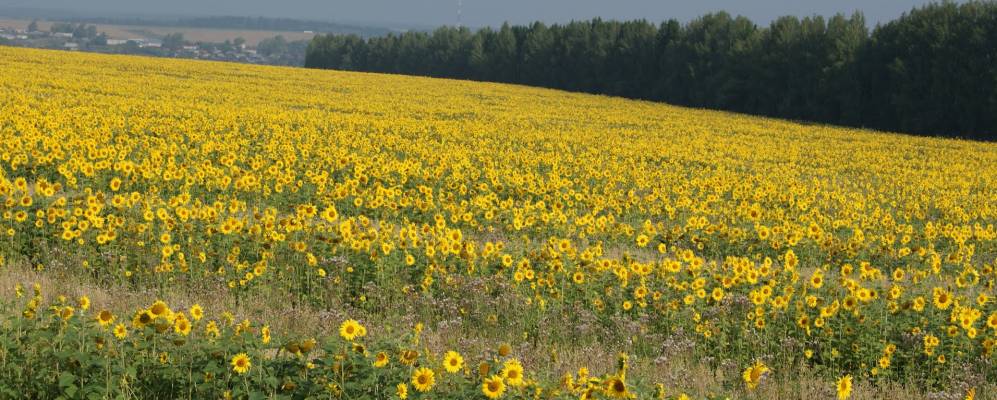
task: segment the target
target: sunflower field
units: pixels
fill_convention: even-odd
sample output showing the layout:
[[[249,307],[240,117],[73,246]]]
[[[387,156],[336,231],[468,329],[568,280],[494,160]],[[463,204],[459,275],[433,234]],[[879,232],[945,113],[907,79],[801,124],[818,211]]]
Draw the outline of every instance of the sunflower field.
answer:
[[[993,398],[997,379],[997,305],[994,290],[997,271],[997,145],[838,128],[518,86],[398,76],[59,52],[0,47],[0,284],[0,398],[303,398],[384,399],[713,398],[881,398],[898,392],[942,398]]]

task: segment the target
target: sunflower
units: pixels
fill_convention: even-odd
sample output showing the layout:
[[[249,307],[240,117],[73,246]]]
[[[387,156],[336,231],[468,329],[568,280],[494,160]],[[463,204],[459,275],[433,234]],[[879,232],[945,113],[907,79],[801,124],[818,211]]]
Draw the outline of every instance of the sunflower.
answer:
[[[384,352],[380,352],[375,355],[375,359],[373,364],[375,368],[380,368],[385,366],[389,363],[389,359],[388,355]]]
[[[455,351],[448,351],[445,355],[443,365],[446,371],[450,373],[456,373],[462,369],[464,362],[463,358],[460,354]]]
[[[410,366],[414,364],[420,354],[416,351],[412,350],[403,350],[400,354],[399,359],[402,364]]]
[[[58,312],[59,318],[60,316],[63,320],[67,320],[71,318],[74,314],[74,308],[70,306],[66,306],[61,308]]]
[[[406,383],[400,383],[396,385],[396,393],[399,399],[407,399],[408,395],[408,387]]]
[[[98,313],[97,318],[96,318],[100,326],[105,327],[109,325],[114,322],[115,317],[109,310],[103,310]]]
[[[166,318],[171,312],[169,308],[166,303],[160,300],[156,300],[148,309],[149,314],[154,318],[159,318],[161,317]]]
[[[113,331],[114,336],[119,339],[123,339],[128,336],[126,335],[128,334],[127,329],[125,325],[121,323],[120,323],[115,326],[115,327]]]
[[[504,343],[499,346],[498,350],[498,354],[502,357],[506,357],[510,354],[512,350],[510,345],[506,343]]]
[[[356,338],[365,336],[366,332],[365,328],[355,320],[350,319],[345,321],[340,325],[339,329],[339,333],[342,338],[348,341],[352,341]]]
[[[338,212],[334,206],[329,206],[322,211],[321,215],[322,219],[330,223],[334,222],[338,217]]]
[[[756,361],[753,365],[744,370],[742,377],[748,389],[751,390],[755,389],[770,370],[760,361]]]
[[[947,290],[940,288],[933,288],[933,301],[935,306],[940,309],[945,310],[951,305],[952,301],[952,295]]]
[[[246,353],[239,353],[232,358],[230,363],[234,371],[239,374],[244,374],[249,371],[252,364],[250,359]]]
[[[482,361],[478,366],[478,373],[481,378],[484,378],[489,375],[489,374],[491,370],[491,366],[489,363]]]
[[[848,399],[851,395],[852,389],[852,379],[851,375],[847,375],[837,380],[836,386],[837,396],[839,400],[844,400]]]
[[[626,398],[630,397],[630,392],[629,392],[623,379],[619,376],[613,376],[604,381],[604,391],[606,395],[612,398]]]
[[[513,386],[520,386],[524,384],[523,375],[523,368],[520,362],[514,358],[505,362],[500,373],[508,385]]]
[[[189,321],[183,314],[179,314],[179,317],[176,318],[174,322],[174,331],[179,334],[185,336],[189,335],[191,331],[191,325]]]
[[[316,342],[314,338],[307,338],[309,339],[302,340],[301,343],[301,350],[303,353],[307,353],[313,350],[318,343],[319,342]]]
[[[713,289],[710,296],[714,301],[715,302],[719,302],[723,299],[724,295],[724,292],[722,288],[717,287]]]
[[[424,367],[420,367],[414,371],[411,380],[413,387],[420,392],[427,392],[435,385],[435,374],[431,369]]]
[[[810,280],[810,284],[813,288],[818,289],[820,289],[823,285],[823,275],[820,271],[816,271],[811,277]]]
[[[504,393],[506,389],[506,386],[501,376],[492,375],[484,380],[482,384],[482,391],[484,395],[490,399],[496,399],[501,397]]]
[[[220,336],[220,331],[218,327],[216,322],[212,320],[206,325],[205,329],[205,333],[210,336],[216,338]]]

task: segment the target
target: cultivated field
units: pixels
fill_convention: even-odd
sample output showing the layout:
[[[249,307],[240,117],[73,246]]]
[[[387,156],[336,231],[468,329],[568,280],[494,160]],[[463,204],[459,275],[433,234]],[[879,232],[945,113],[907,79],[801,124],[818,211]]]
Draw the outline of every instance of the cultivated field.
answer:
[[[260,41],[280,35],[290,41],[311,39],[314,35],[313,33],[278,31],[252,30],[220,29],[181,27],[146,26],[132,25],[89,24],[96,26],[98,32],[104,32],[112,39],[161,39],[168,34],[177,33],[182,33],[185,40],[193,42],[203,41],[204,42],[219,43],[229,40],[233,40],[240,37],[246,40],[247,46],[256,46]],[[25,30],[32,20],[10,19],[0,19],[0,27],[7,27]],[[49,21],[38,21],[38,29],[44,31],[49,30],[53,22]]]
[[[32,50],[0,47],[0,379],[0,398],[323,398],[372,399],[572,398],[929,399],[995,398],[997,218],[997,145],[852,130],[516,86],[409,77]]]

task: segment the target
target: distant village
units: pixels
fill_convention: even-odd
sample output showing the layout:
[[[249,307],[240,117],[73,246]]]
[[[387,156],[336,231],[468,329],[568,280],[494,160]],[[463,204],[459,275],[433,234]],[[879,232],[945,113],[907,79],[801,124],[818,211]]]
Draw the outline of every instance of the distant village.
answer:
[[[104,32],[98,33],[95,25],[63,23],[55,23],[47,30],[39,30],[35,22],[24,29],[0,26],[0,45],[122,54],[135,54],[152,56],[277,65],[303,65],[305,50],[307,46],[307,41],[287,41],[281,36],[263,40],[254,47],[249,47],[241,37],[219,43],[186,41],[181,33],[173,33],[157,39],[139,37],[122,39],[108,37]]]

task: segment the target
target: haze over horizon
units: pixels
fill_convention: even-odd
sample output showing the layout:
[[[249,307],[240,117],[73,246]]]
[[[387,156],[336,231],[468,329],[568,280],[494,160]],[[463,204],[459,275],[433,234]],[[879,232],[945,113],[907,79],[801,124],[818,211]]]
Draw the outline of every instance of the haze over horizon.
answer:
[[[539,20],[549,24],[600,17],[604,19],[646,19],[655,23],[672,18],[685,22],[710,12],[723,11],[748,17],[760,25],[766,25],[777,17],[787,15],[805,16],[820,15],[827,17],[839,13],[849,15],[856,11],[862,11],[870,25],[895,19],[912,8],[931,2],[927,0],[883,0],[872,3],[860,0],[816,1],[769,0],[749,2],[730,0],[701,0],[697,2],[638,0],[623,0],[612,3],[600,0],[463,0],[460,23],[469,27],[497,26],[505,22],[524,24]],[[457,0],[370,0],[362,2],[333,0],[286,0],[282,2],[254,0],[215,0],[211,1],[175,0],[169,2],[141,0],[93,0],[82,2],[75,0],[0,0],[0,7],[27,7],[47,10],[98,13],[110,16],[129,15],[156,16],[262,16],[345,22],[384,23],[426,27],[457,24]]]

